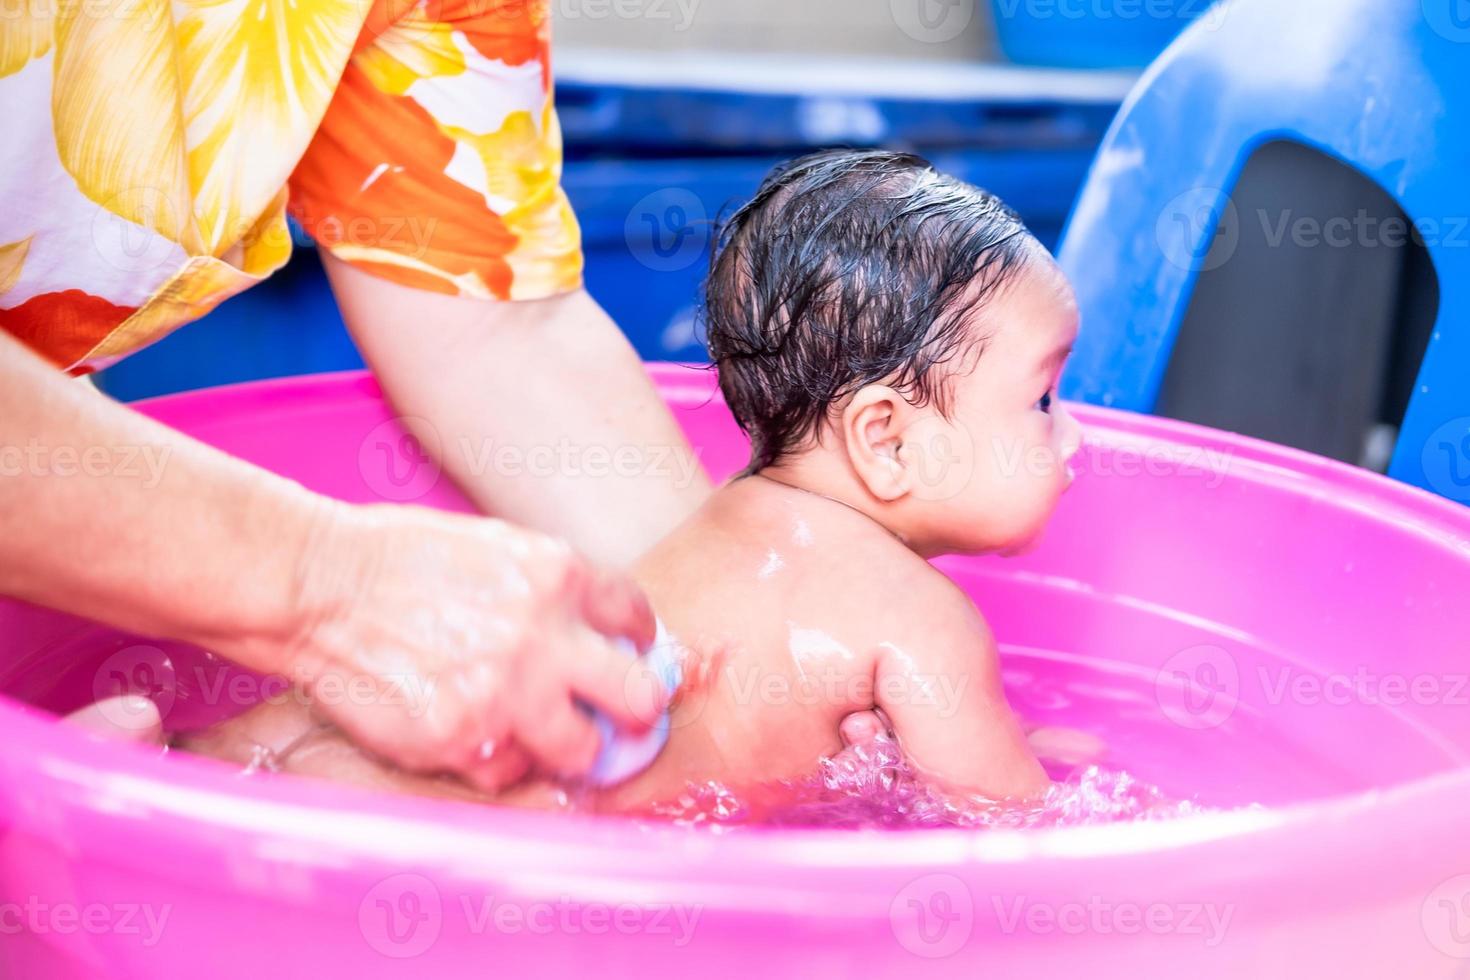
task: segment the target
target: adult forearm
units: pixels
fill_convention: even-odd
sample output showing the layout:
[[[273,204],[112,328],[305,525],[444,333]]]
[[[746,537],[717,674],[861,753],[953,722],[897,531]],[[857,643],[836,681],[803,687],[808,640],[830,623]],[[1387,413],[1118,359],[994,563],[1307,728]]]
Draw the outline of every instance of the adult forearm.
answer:
[[[328,259],[328,267],[348,325],[407,425],[440,460],[448,474],[482,510],[564,538],[594,560],[628,564],[699,505],[710,489],[701,465],[650,382],[635,352],[609,317],[583,292],[533,302],[481,302],[409,290]]]
[[[658,713],[662,691],[629,683],[623,641],[646,646],[655,632],[651,611],[631,578],[590,568],[562,542],[498,521],[407,507],[338,504],[176,433],[61,375],[0,333],[0,591],[140,632],[192,641],[244,666],[286,675],[312,694],[317,709],[378,755],[419,772],[455,771],[489,790],[514,782],[534,763],[547,771],[584,774],[597,754],[598,733],[572,699],[595,705],[621,726],[637,730]]]
[[[277,658],[300,624],[302,596],[298,579],[311,534],[325,527],[330,504],[292,483],[228,456],[150,420],[61,374],[7,335],[0,333],[0,593],[90,617],[127,629],[211,645],[228,637],[235,657],[261,669],[279,669]]]

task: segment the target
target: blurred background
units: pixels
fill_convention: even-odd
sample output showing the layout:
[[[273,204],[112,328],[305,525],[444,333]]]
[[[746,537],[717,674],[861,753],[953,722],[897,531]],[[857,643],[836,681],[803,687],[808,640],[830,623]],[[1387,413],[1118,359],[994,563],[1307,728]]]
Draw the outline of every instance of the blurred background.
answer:
[[[703,360],[694,313],[712,225],[721,213],[742,203],[774,162],[823,146],[880,146],[918,151],[944,169],[1003,196],[1050,247],[1055,244],[1100,140],[1139,71],[1191,20],[1209,12],[1204,0],[553,0],[556,94],[567,149],[564,183],[583,227],[587,287],[619,323],[645,359]],[[315,248],[297,229],[295,256],[281,272],[154,346],[97,376],[102,389],[125,400],[220,383],[361,366],[328,292]]]

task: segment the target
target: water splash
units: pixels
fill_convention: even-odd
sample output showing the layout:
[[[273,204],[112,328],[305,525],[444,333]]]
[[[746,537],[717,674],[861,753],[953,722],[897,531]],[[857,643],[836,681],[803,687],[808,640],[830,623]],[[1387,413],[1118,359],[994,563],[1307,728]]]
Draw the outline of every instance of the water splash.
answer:
[[[1180,818],[1211,810],[1191,800],[1178,800],[1125,772],[1094,764],[1076,765],[1042,759],[1053,782],[1045,796],[1032,802],[996,801],[977,796],[962,799],[939,791],[908,763],[896,738],[879,735],[874,741],[820,760],[817,770],[805,778],[774,781],[738,789],[714,780],[689,784],[679,796],[626,815],[654,822],[701,828],[719,833],[755,826],[831,829],[921,829],[926,828],[1033,829]],[[551,783],[532,783],[494,802],[566,812],[604,813],[588,785],[567,789]],[[346,740],[328,724],[319,724],[276,751],[256,744],[240,775],[293,771],[289,759],[305,744],[323,736]]]
[[[896,741],[882,737],[871,745],[853,748],[835,758],[822,759],[819,770],[806,779],[782,781],[738,791],[717,782],[690,784],[678,798],[652,807],[647,815],[679,824],[723,831],[752,825],[842,829],[881,828],[885,829],[958,828],[1029,829],[1179,818],[1208,811],[1197,802],[1172,799],[1157,788],[1123,772],[1092,764],[1068,773],[1051,772],[1054,783],[1042,800],[1023,803],[999,802],[978,797],[959,799],[940,793],[909,766]]]

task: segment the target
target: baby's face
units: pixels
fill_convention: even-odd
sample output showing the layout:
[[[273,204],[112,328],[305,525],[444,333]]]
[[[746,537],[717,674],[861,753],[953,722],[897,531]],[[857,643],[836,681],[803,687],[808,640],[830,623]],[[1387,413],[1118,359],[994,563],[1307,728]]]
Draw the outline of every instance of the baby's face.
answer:
[[[929,431],[921,441],[932,455],[928,466],[946,465],[953,474],[936,485],[920,518],[920,534],[934,551],[1017,553],[1036,541],[1073,477],[1068,462],[1080,447],[1081,429],[1056,398],[1056,384],[1078,330],[1078,311],[1070,284],[1049,256],[1038,252],[977,314],[976,328],[990,337],[977,357],[972,353],[947,381],[950,393],[948,419],[936,412],[925,423]]]

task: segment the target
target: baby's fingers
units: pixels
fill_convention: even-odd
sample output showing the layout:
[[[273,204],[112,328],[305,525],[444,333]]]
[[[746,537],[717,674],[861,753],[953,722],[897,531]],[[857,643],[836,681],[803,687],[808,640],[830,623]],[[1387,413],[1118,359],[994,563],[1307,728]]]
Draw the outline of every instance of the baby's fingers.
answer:
[[[890,727],[885,717],[877,709],[873,710],[855,712],[844,717],[840,724],[839,733],[844,745],[849,748],[870,745],[880,737],[890,732]]]

